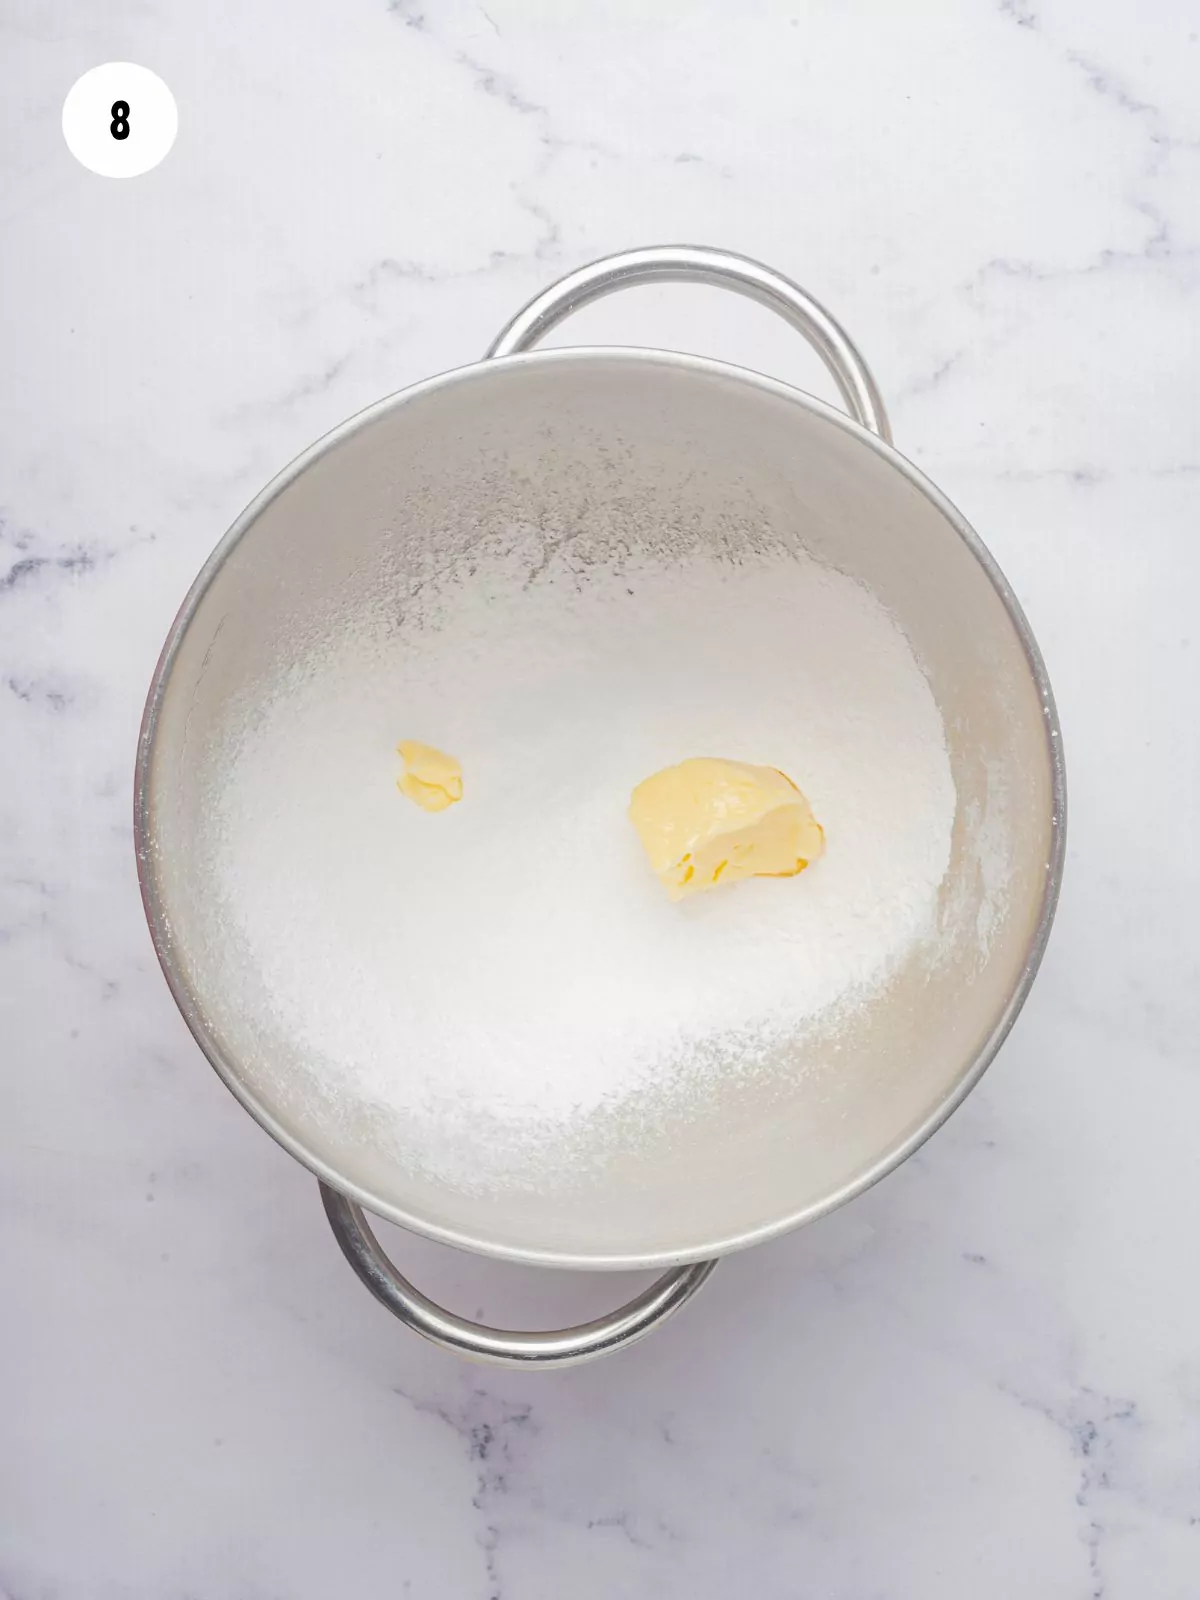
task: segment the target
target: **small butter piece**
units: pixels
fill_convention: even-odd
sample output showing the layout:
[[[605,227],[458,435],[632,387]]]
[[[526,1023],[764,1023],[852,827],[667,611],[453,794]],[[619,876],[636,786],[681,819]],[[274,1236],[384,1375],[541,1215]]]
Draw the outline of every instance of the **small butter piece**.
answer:
[[[463,792],[461,765],[454,758],[435,748],[415,740],[403,740],[395,748],[405,763],[405,771],[397,781],[398,790],[426,811],[438,812],[461,800]]]
[[[661,771],[643,781],[634,789],[628,812],[650,863],[672,900],[752,876],[794,876],[824,852],[824,834],[803,794],[783,773],[773,768],[714,758],[693,758]]]

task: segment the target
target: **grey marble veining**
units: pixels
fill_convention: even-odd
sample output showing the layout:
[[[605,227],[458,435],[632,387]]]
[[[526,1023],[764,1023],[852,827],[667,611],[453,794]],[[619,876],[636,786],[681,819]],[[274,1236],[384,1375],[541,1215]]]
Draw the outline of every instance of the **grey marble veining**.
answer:
[[[156,0],[46,6],[18,1],[0,14],[0,349],[0,1033],[4,1063],[0,1131],[0,1595],[9,1600],[417,1600],[752,1594],[765,1600],[1191,1600],[1200,1590],[1200,1296],[1191,1262],[1200,1184],[1200,974],[1197,969],[1200,485],[1200,20],[1182,0],[980,0],[917,11],[881,0],[713,5],[694,0],[304,1],[287,9]],[[614,1361],[558,1375],[493,1374],[437,1354],[394,1325],[353,1282],[324,1224],[312,1180],[259,1133],[202,1062],[166,995],[141,917],[130,845],[131,764],[142,699],[163,634],[192,575],[244,502],[299,449],[354,410],[415,378],[475,359],[514,308],[568,266],[624,245],[684,239],[717,243],[770,261],[829,303],[864,348],[888,401],[898,443],[960,504],[999,557],[1039,632],[1061,705],[1072,790],[1071,855],[1058,927],[1028,1010],[980,1090],[920,1154],[853,1206],[788,1239],[730,1261],[671,1327]],[[703,291],[643,290],[583,313],[563,338],[658,343],[730,358],[831,394],[812,357],[759,310]],[[111,184],[75,165],[58,130],[62,97],[86,67],[124,57],[161,73],[181,107],[176,149],[147,177]],[[524,1272],[388,1235],[415,1279],[453,1305],[504,1321],[565,1321],[608,1306],[631,1280]]]

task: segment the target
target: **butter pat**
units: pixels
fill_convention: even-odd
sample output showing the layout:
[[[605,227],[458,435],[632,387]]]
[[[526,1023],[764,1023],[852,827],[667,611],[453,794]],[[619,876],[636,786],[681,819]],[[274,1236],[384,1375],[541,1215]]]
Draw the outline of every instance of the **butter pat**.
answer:
[[[673,900],[752,876],[795,876],[824,852],[824,834],[802,792],[778,769],[713,758],[693,758],[661,771],[643,781],[634,790],[628,811],[650,864]]]
[[[396,747],[405,765],[405,771],[397,781],[398,790],[426,811],[439,812],[462,799],[463,789],[461,765],[454,758],[435,748],[414,740],[403,740]]]

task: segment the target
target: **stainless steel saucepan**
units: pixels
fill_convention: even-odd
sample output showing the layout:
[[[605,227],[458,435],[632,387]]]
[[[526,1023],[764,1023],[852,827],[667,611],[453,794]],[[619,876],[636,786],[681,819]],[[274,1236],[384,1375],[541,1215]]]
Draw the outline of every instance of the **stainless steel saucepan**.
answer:
[[[720,1255],[775,1237],[852,1199],[902,1161],[959,1105],[993,1058],[1027,996],[1049,935],[1063,865],[1065,782],[1059,731],[1045,668],[1021,608],[982,541],[936,487],[892,447],[885,409],[864,361],[837,322],[801,288],[761,264],[717,249],[667,247],[629,251],[573,272],[524,307],[479,363],[420,382],[349,419],[287,467],[240,516],[198,575],[170,631],[148,695],[137,760],[135,826],[139,873],[152,939],[173,995],[203,1052],[247,1110],[320,1180],[325,1209],[342,1250],[373,1294],[414,1330],[440,1345],[496,1364],[558,1366],[593,1358],[644,1336],[696,1293]],[[207,800],[188,752],[218,734],[232,693],[244,697],[281,664],[299,660],[330,616],[388,585],[398,594],[440,541],[484,538],[497,509],[550,529],[581,503],[591,507],[599,541],[612,526],[652,555],[670,526],[686,522],[700,548],[717,547],[749,512],[779,538],[866,584],[905,629],[943,716],[959,807],[940,913],[953,934],[935,963],[915,961],[864,1014],[834,1064],[816,1072],[798,1041],[792,1088],[740,1096],[666,1133],[655,1148],[612,1161],[594,1181],[552,1196],[479,1197],[436,1182],[374,1141],[369,1125],[338,1126],[252,1067],[254,1017],[223,1016],[202,928],[205,897],[215,892],[195,855],[196,822]],[[774,310],[818,350],[841,392],[848,416],[787,384],[720,362],[654,348],[533,349],[570,312],[621,287],[684,280],[729,288]],[[366,1210],[444,1243],[508,1259],[572,1269],[662,1268],[661,1278],[614,1314],[569,1330],[519,1333],[483,1327],[434,1304],[403,1278],[372,1236]]]

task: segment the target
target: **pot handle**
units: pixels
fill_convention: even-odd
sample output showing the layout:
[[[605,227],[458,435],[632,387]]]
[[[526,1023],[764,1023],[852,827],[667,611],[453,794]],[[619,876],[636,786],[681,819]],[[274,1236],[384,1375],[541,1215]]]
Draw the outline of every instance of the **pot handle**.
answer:
[[[733,290],[775,311],[805,337],[831,373],[851,418],[890,443],[891,433],[885,407],[870,370],[846,331],[822,305],[795,283],[765,265],[739,254],[711,247],[681,245],[648,247],[616,253],[573,271],[534,297],[502,330],[487,351],[487,357],[504,357],[527,351],[574,311],[619,289],[651,282],[694,282]]]
[[[671,1269],[619,1310],[590,1322],[559,1331],[513,1332],[490,1328],[463,1318],[433,1303],[398,1272],[376,1239],[360,1206],[321,1182],[322,1199],[333,1233],[348,1262],[371,1293],[408,1327],[445,1350],[501,1367],[565,1367],[588,1361],[641,1339],[687,1302],[704,1283],[716,1263],[711,1260]]]

